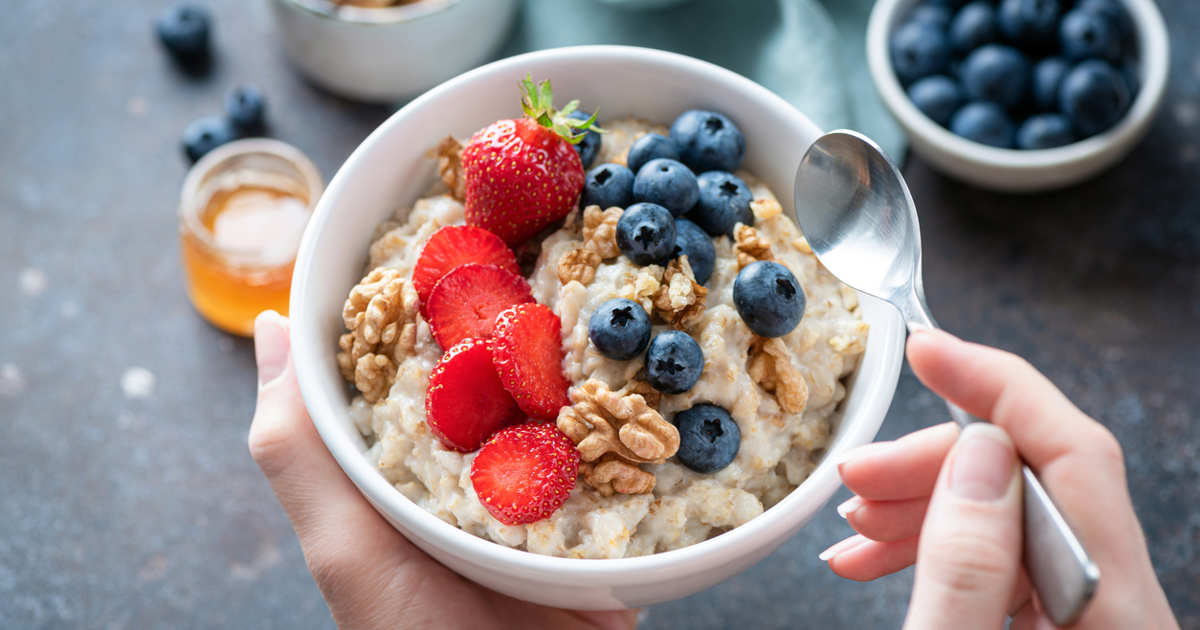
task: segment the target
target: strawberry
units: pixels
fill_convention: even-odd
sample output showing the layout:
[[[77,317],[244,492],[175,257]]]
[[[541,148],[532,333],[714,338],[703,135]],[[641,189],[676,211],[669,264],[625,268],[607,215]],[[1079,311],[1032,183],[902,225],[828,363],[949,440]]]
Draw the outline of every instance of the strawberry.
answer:
[[[561,321],[553,311],[542,304],[518,304],[497,315],[493,339],[493,360],[502,384],[513,396],[524,413],[538,420],[555,420],[561,407],[570,404],[567,395],[569,384],[560,367],[564,357],[561,336]]]
[[[491,341],[479,338],[467,338],[452,347],[443,355],[430,374],[425,403],[427,422],[432,431],[448,449],[469,452],[478,449],[481,443],[499,429],[523,420],[523,415],[512,398],[500,383],[493,367]]]
[[[492,264],[516,274],[520,274],[515,255],[500,238],[491,232],[474,226],[460,225],[442,227],[431,235],[422,248],[413,271],[413,283],[423,307],[426,303],[435,285],[446,273],[463,264],[474,263]]]
[[[523,277],[497,266],[489,264],[469,263],[457,267],[442,277],[431,291],[426,307],[427,317],[434,336],[442,348],[448,348],[468,337],[491,338],[497,314],[511,306],[533,301],[530,287]]]
[[[594,126],[595,115],[583,120],[568,117],[579,107],[575,100],[561,110],[553,110],[551,86],[548,80],[537,85],[528,77],[522,81],[524,118],[500,120],[475,133],[463,150],[461,156],[465,184],[464,189],[466,222],[493,231],[511,246],[520,244],[563,217],[576,206],[584,183],[584,170],[578,154],[572,145],[581,141],[588,129],[601,131]]]
[[[506,525],[522,525],[547,518],[565,503],[576,482],[580,458],[572,441],[551,423],[528,423],[502,429],[484,444],[472,463],[471,480],[478,498],[491,515]]]

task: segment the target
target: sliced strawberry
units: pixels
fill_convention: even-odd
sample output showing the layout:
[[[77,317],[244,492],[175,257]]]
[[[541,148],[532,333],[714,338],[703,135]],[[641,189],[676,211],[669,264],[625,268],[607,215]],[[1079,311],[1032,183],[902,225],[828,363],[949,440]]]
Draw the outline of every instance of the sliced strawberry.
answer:
[[[565,503],[576,482],[580,458],[572,441],[551,423],[528,423],[502,429],[484,444],[472,463],[471,480],[478,498],[491,515],[506,525],[522,525],[547,518]]]
[[[570,404],[567,395],[569,384],[562,371],[563,354],[561,335],[561,321],[553,311],[544,305],[534,303],[517,305],[499,314],[493,335],[493,359],[502,384],[513,396],[522,410],[532,418],[549,421],[555,419],[561,407]]]
[[[430,294],[426,307],[426,314],[434,336],[442,348],[448,348],[468,337],[491,338],[497,314],[511,306],[534,301],[530,287],[522,277],[510,271],[491,264],[468,263],[455,268],[440,279]]]
[[[490,436],[501,428],[522,421],[524,417],[516,403],[500,383],[493,366],[490,340],[478,338],[468,338],[450,348],[441,358],[430,374],[425,402],[427,422],[432,431],[447,448],[465,452],[475,451]]]
[[[514,254],[497,235],[483,228],[465,225],[442,227],[431,235],[421,250],[413,271],[413,284],[422,305],[425,305],[435,285],[446,273],[463,264],[472,263],[492,264],[519,275],[519,268]]]

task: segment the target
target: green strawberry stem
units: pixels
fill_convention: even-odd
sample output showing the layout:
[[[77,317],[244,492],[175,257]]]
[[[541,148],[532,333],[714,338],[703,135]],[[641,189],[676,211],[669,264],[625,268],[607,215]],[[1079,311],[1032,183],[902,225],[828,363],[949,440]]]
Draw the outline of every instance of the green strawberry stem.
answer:
[[[553,109],[553,96],[550,81],[547,79],[535,85],[530,74],[520,83],[523,94],[522,109],[527,116],[572,144],[577,144],[583,139],[586,131],[606,132],[595,124],[596,118],[595,112],[586,120],[570,118],[570,114],[579,108],[579,100],[573,100],[560,110]]]

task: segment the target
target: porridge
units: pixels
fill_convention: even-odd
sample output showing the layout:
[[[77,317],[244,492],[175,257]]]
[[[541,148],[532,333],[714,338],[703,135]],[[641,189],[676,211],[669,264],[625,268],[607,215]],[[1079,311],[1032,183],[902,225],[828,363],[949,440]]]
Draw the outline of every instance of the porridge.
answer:
[[[831,436],[831,416],[845,395],[843,380],[857,368],[869,329],[859,316],[857,295],[822,268],[767,186],[721,155],[721,140],[684,149],[680,161],[669,158],[667,129],[635,118],[606,120],[596,142],[571,148],[577,167],[595,162],[583,185],[580,203],[571,198],[566,216],[535,224],[507,219],[494,231],[516,251],[501,250],[500,239],[460,226],[481,224],[468,207],[493,193],[471,189],[471,169],[482,160],[470,150],[496,123],[463,145],[449,138],[438,150],[443,185],[382,225],[368,252],[368,273],[347,299],[338,363],[357,391],[349,413],[369,445],[368,456],[390,483],[422,508],[465,531],[500,544],[541,554],[581,558],[613,558],[644,555],[687,546],[745,523],[785,497],[811,473]],[[514,487],[544,494],[528,505]],[[660,226],[672,238],[664,245],[655,241]],[[450,268],[456,256],[479,261]],[[525,489],[523,479],[551,479]],[[537,347],[543,332],[553,338]]]

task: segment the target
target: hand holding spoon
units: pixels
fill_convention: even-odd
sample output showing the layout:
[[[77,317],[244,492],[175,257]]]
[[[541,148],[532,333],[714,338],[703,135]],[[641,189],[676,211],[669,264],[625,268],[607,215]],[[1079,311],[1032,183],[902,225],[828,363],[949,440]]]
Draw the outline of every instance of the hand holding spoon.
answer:
[[[937,326],[929,313],[923,289],[920,234],[915,205],[899,171],[876,144],[861,134],[846,130],[831,132],[817,139],[804,156],[796,174],[794,218],[821,264],[846,285],[889,302],[901,311],[910,332]],[[1023,464],[1024,518],[1024,563],[1046,614],[1056,625],[1067,625],[1077,620],[1095,592],[1100,572],[1031,469]],[[947,401],[951,417],[962,426],[979,420]]]

